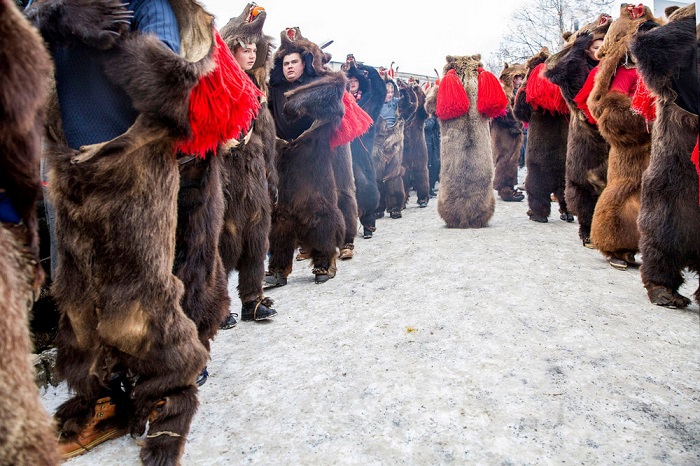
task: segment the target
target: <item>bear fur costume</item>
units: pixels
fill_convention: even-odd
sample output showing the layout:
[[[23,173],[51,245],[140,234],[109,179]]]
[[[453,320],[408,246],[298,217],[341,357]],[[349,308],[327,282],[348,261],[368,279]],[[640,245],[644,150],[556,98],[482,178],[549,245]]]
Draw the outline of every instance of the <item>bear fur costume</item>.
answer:
[[[494,181],[493,188],[504,201],[522,201],[523,195],[513,189],[517,184],[518,165],[523,139],[523,124],[515,118],[512,112],[515,97],[513,80],[518,76],[525,78],[526,72],[525,66],[521,64],[511,64],[506,63],[499,77],[503,88],[509,100],[506,115],[491,120],[491,136],[492,152],[494,160]]]
[[[443,70],[443,77],[450,70],[454,69],[465,90],[471,103],[468,112],[460,117],[447,120],[440,119],[441,146],[440,151],[441,166],[440,177],[440,189],[438,193],[438,213],[445,222],[448,228],[479,228],[486,227],[495,210],[495,199],[493,191],[493,183],[494,169],[488,118],[479,113],[477,103],[478,81],[478,69],[482,67],[481,56],[479,54],[470,56],[446,56],[447,63]],[[432,108],[433,103],[429,103],[427,107]],[[440,85],[444,87],[444,78]]]
[[[700,210],[697,177],[690,157],[700,129],[698,119],[699,100],[698,77],[700,70],[697,53],[700,42],[700,26],[695,26],[695,4],[690,5],[670,12],[668,24],[637,34],[632,41],[630,49],[637,61],[637,65],[644,82],[656,98],[656,118],[653,129],[650,163],[642,178],[641,205],[638,220],[640,232],[640,251],[642,255],[641,276],[651,302],[658,305],[684,308],[691,301],[677,292],[683,281],[683,268],[700,273]],[[696,302],[700,303],[700,281],[694,295]]]
[[[527,213],[531,220],[546,224],[551,211],[551,193],[556,196],[559,206],[560,218],[569,222],[575,220],[568,211],[565,196],[565,172],[568,129],[568,116],[541,108],[536,109],[527,102],[527,83],[534,69],[550,57],[549,51],[545,47],[526,62],[527,76],[516,96],[513,114],[521,121],[529,124],[525,156],[527,171],[525,187],[529,209]]]
[[[129,95],[139,116],[127,132],[110,141],[82,148],[79,157],[66,143],[57,106],[52,107],[47,127],[46,156],[49,166],[49,196],[55,208],[59,261],[52,290],[60,309],[57,369],[75,395],[59,407],[56,416],[62,436],[70,440],[82,432],[94,413],[96,401],[108,392],[117,406],[117,416],[97,425],[120,425],[128,414],[131,434],[139,436],[149,429],[140,454],[143,464],[176,464],[182,455],[190,424],[198,405],[195,380],[207,363],[208,351],[198,337],[196,325],[182,310],[183,284],[173,274],[179,177],[175,145],[194,135],[189,118],[189,97],[199,80],[216,68],[214,19],[194,0],[170,0],[180,28],[181,55],[175,54],[153,35],[127,31],[110,19],[126,14],[121,2],[47,1],[35,2],[28,13],[51,45],[79,42],[105,50],[101,57],[105,75]],[[108,388],[124,384],[126,394]],[[118,27],[121,36],[104,32]]]
[[[409,92],[415,93],[416,111],[406,121],[404,128],[404,149],[402,163],[404,170],[403,176],[405,196],[405,203],[408,202],[410,188],[416,189],[417,203],[420,207],[426,207],[429,201],[430,195],[428,164],[428,154],[424,131],[425,121],[428,117],[425,107],[426,96],[421,86],[414,82],[408,82]]]
[[[0,144],[0,203],[3,207],[0,222],[0,318],[0,408],[3,418],[0,430],[0,464],[24,466],[39,465],[58,465],[60,461],[55,441],[56,435],[53,425],[40,400],[33,366],[30,362],[32,347],[28,325],[28,316],[43,279],[43,272],[39,260],[39,247],[35,203],[41,193],[40,166],[41,138],[52,70],[49,55],[40,36],[22,15],[12,0],[0,0]]]
[[[376,173],[372,155],[375,139],[377,121],[386,95],[386,89],[385,82],[376,69],[362,64],[356,65],[352,62],[346,72],[347,77],[357,77],[361,94],[357,103],[372,119],[374,123],[366,133],[352,141],[350,145],[352,156],[352,165],[359,218],[364,230],[364,236],[369,238],[376,229],[376,219],[375,212],[379,204],[380,195],[376,181]]]
[[[378,188],[380,195],[380,201],[375,214],[377,218],[383,217],[385,211],[389,212],[391,218],[396,219],[402,217],[401,211],[404,207],[405,197],[403,178],[404,169],[402,165],[405,123],[417,109],[417,102],[404,83],[399,88],[394,81],[387,76],[384,81],[392,84],[399,99],[396,111],[396,122],[390,127],[383,118],[378,118],[375,140],[372,157],[375,166]]]
[[[625,270],[630,263],[634,264],[639,247],[639,232],[637,221],[639,212],[642,174],[649,163],[651,140],[648,122],[640,115],[631,111],[631,90],[613,90],[615,77],[622,76],[636,66],[629,52],[629,42],[640,25],[648,21],[658,23],[647,6],[639,13],[633,5],[622,4],[619,17],[610,25],[603,44],[596,54],[600,61],[591,94],[586,101],[592,115],[598,123],[599,130],[610,146],[608,161],[607,183],[596,204],[591,227],[591,239],[593,244],[610,262],[613,267]]]
[[[270,237],[270,256],[267,277],[275,279],[275,284],[286,284],[286,278],[292,271],[295,247],[300,243],[310,254],[317,283],[324,283],[333,272],[338,249],[343,245],[346,229],[343,213],[338,206],[338,191],[333,166],[334,151],[329,143],[344,114],[343,96],[346,84],[344,73],[332,71],[324,65],[330,58],[314,43],[304,38],[295,27],[281,32],[281,43],[275,54],[270,80],[270,87],[283,85],[286,80],[282,72],[282,63],[284,56],[295,52],[300,54],[305,64],[305,73],[313,79],[285,93],[287,100],[283,113],[295,121],[305,117],[314,123],[296,138],[289,140],[277,139],[277,169],[279,180],[278,202],[273,210]]]
[[[263,103],[250,133],[239,141],[230,141],[224,148],[221,158],[223,164],[222,179],[225,201],[224,227],[220,238],[220,250],[227,277],[234,270],[238,270],[238,292],[244,310],[254,309],[257,317],[257,306],[272,307],[272,300],[263,296],[262,284],[265,274],[264,262],[267,254],[273,201],[277,195],[277,177],[274,121],[267,105]],[[257,47],[256,61],[248,73],[252,81],[266,93],[267,79],[272,63],[273,39],[262,32],[267,13],[263,11],[249,21],[251,8],[255,5],[250,2],[238,17],[231,18],[221,30],[222,37],[231,51],[241,43],[246,44],[255,43]]]
[[[592,64],[587,61],[586,51],[594,40],[603,39],[611,23],[611,17],[601,14],[596,21],[583,27],[569,38],[567,44],[550,60],[545,76],[560,88],[570,112],[566,160],[566,174],[565,197],[568,210],[577,216],[579,225],[579,236],[584,246],[593,247],[590,238],[590,231],[595,205],[607,181],[607,163],[609,146],[598,130],[597,126],[589,122],[585,115],[578,107],[574,99],[582,88],[591,71]]]

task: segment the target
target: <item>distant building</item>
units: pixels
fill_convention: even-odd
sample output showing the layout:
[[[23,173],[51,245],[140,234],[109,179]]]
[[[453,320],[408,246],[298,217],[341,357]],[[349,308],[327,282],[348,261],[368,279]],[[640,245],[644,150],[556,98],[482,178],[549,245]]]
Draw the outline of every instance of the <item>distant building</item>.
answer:
[[[407,80],[412,77],[417,80],[421,83],[425,83],[428,79],[433,84],[438,76],[432,76],[424,75],[416,73],[407,72],[400,70],[395,73],[395,77]],[[345,62],[331,61],[329,63],[332,69],[336,71],[341,70],[341,67]],[[367,64],[367,66],[371,66],[379,70],[379,66],[376,66]],[[365,63],[361,62],[357,62],[360,63]]]

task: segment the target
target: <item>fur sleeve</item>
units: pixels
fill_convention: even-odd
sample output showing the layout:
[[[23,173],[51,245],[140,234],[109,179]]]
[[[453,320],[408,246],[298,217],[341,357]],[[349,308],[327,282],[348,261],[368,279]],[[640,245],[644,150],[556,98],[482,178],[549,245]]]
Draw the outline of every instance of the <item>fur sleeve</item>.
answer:
[[[344,111],[342,97],[345,90],[345,78],[340,74],[330,74],[286,93],[287,101],[284,108],[284,112],[291,120],[303,116],[308,116],[316,120],[331,120],[335,118],[342,118]]]
[[[589,71],[586,59],[585,50],[589,47],[592,40],[592,34],[585,34],[576,38],[568,53],[557,62],[555,66],[545,72],[545,77],[555,84],[560,87],[563,95],[568,102],[571,103],[585,83]]]
[[[373,121],[377,120],[386,96],[386,86],[384,81],[375,68],[363,65],[359,65],[358,68],[363,71],[366,71],[370,89],[371,97],[367,105],[362,109],[369,114]]]
[[[515,102],[513,108],[513,113],[515,117],[522,122],[529,123],[533,109],[526,101],[527,94],[526,93],[526,84],[523,84],[516,94]]]

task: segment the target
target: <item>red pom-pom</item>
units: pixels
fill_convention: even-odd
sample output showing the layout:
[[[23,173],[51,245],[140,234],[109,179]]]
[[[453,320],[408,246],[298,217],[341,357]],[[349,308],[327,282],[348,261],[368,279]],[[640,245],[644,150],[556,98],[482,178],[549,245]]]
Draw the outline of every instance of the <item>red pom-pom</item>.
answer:
[[[215,30],[216,43],[214,52],[215,68],[201,79],[190,93],[189,110],[189,119],[191,130],[191,138],[176,142],[176,149],[184,153],[204,158],[207,151],[214,151],[218,144],[236,138],[240,138],[250,127],[260,108],[258,97],[263,95],[242,70],[227,46]]]
[[[441,81],[438,91],[436,103],[436,116],[442,120],[447,120],[457,118],[462,116],[468,112],[470,105],[469,98],[461,81],[457,76],[455,70],[451,68]]]
[[[600,67],[596,66],[590,72],[583,86],[575,97],[574,101],[579,109],[585,114],[589,123],[596,125],[597,122],[591,113],[587,103],[588,98],[593,90],[595,77]]]
[[[700,137],[698,137],[697,141],[691,156],[691,160],[695,165],[698,176],[699,192],[699,204],[700,202],[700,152],[699,148],[700,144]]]
[[[364,134],[369,129],[373,122],[371,117],[357,104],[354,98],[349,92],[345,91],[343,95],[343,102],[345,110],[343,117],[338,127],[330,139],[330,145],[332,149],[347,143]]]
[[[480,67],[478,70],[478,83],[477,106],[479,113],[489,118],[496,118],[506,115],[507,111],[507,106],[509,101],[502,87],[500,82],[496,76]]]
[[[545,67],[545,63],[541,63],[532,71],[527,79],[527,91],[526,102],[532,106],[536,110],[542,109],[554,113],[564,114],[565,115],[569,113],[568,107],[562,95],[559,87],[546,78],[543,74]]]
[[[642,116],[648,121],[652,121],[656,119],[656,98],[649,90],[644,83],[640,75],[638,79],[635,91],[632,97],[631,106],[632,111]]]

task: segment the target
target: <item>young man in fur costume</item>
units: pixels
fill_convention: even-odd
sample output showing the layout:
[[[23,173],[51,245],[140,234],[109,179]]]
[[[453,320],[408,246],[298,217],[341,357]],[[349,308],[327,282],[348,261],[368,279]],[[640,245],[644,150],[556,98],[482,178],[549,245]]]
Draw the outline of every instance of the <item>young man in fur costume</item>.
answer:
[[[428,114],[425,109],[426,95],[420,85],[410,81],[408,90],[415,95],[416,105],[416,110],[406,122],[404,129],[404,151],[402,161],[404,172],[403,176],[405,196],[405,205],[408,201],[410,188],[415,189],[417,194],[417,204],[422,208],[427,207],[430,196],[430,192],[428,169],[428,154],[425,138],[424,127]]]
[[[417,102],[411,96],[406,85],[402,84],[400,91],[394,81],[387,76],[385,79],[387,92],[377,125],[375,140],[372,156],[375,167],[378,188],[380,195],[380,201],[374,216],[378,218],[384,217],[384,211],[388,211],[392,219],[397,219],[402,217],[401,211],[404,205],[405,197],[403,178],[404,169],[402,165],[405,121],[417,110]]]
[[[375,212],[379,204],[379,192],[376,182],[376,174],[372,156],[376,130],[376,124],[364,134],[351,142],[352,164],[359,218],[363,228],[363,237],[367,239],[372,237],[373,233],[376,229],[376,219]],[[357,65],[354,60],[348,65],[346,72],[350,82],[350,92],[355,98],[358,104],[372,119],[376,123],[386,96],[386,88],[384,80],[374,68],[361,64]],[[353,78],[357,85],[357,89],[353,92]],[[341,250],[340,258],[343,259],[344,250]]]
[[[587,80],[591,85],[598,63],[595,54],[611,24],[611,18],[607,15],[601,15],[593,22],[585,26],[569,37],[566,45],[550,61],[545,76],[560,88],[569,108],[570,113],[566,161],[566,182],[565,195],[568,209],[578,217],[580,239],[585,247],[593,248],[590,236],[591,224],[596,203],[606,183],[609,146],[598,130],[596,124],[588,119],[583,110],[577,105],[577,101],[584,97],[578,97],[580,93],[590,92],[590,88],[582,91]]]
[[[262,284],[265,274],[265,261],[267,252],[272,205],[277,194],[277,169],[275,165],[275,127],[268,106],[264,102],[250,131],[243,138],[231,140],[224,148],[223,161],[223,181],[226,209],[220,247],[227,277],[234,269],[238,271],[238,291],[242,304],[241,319],[245,321],[258,321],[274,317],[278,312],[272,308],[273,301],[263,295]],[[251,81],[264,92],[271,63],[272,38],[262,32],[267,12],[250,2],[239,16],[231,19],[221,30],[222,37]]]
[[[198,405],[195,380],[207,363],[208,351],[198,337],[197,326],[181,309],[182,283],[173,274],[178,185],[177,149],[199,155],[213,149],[229,135],[246,129],[259,104],[248,97],[247,82],[213,28],[213,18],[194,0],[155,0],[131,2],[129,12],[120,1],[41,0],[27,11],[51,47],[56,65],[56,99],[47,126],[46,157],[50,167],[48,188],[55,210],[59,260],[52,290],[62,314],[59,326],[57,368],[74,394],[55,413],[61,434],[59,447],[66,458],[83,453],[98,443],[122,434],[129,423],[132,435],[142,436],[149,427],[140,455],[143,464],[176,464],[181,457],[191,422]],[[201,103],[212,100],[216,107]],[[230,92],[220,93],[222,84]],[[200,131],[203,122],[209,131]]]
[[[497,191],[502,200],[509,202],[521,202],[524,198],[524,194],[513,187],[517,186],[518,163],[523,140],[523,124],[513,116],[512,109],[516,92],[519,88],[526,73],[525,65],[519,64],[510,65],[506,63],[499,77],[501,83],[509,101],[506,115],[493,119],[491,123],[491,141],[494,160],[494,184],[493,189]]]
[[[429,102],[425,105],[430,111],[434,106],[436,114],[440,120],[441,144],[441,187],[438,194],[438,212],[449,228],[479,228],[486,227],[495,210],[495,198],[493,192],[493,182],[494,168],[488,119],[506,114],[508,99],[496,77],[483,69],[480,54],[470,56],[447,56],[442,79],[435,95],[435,102]]]
[[[266,286],[284,286],[292,269],[293,253],[299,243],[310,253],[316,284],[324,283],[334,275],[337,251],[344,243],[346,228],[345,218],[338,206],[339,198],[334,169],[334,151],[331,147],[331,140],[344,114],[343,96],[346,80],[343,72],[333,72],[324,65],[330,59],[317,45],[301,36],[297,28],[291,28],[281,32],[281,43],[274,57],[274,63],[270,76],[268,103],[275,123],[278,140],[277,149],[277,167],[279,179],[279,198],[272,215],[269,268],[265,278]]]
[[[52,72],[50,59],[40,36],[22,15],[11,0],[0,0],[0,134],[0,268],[0,409],[3,418],[0,430],[0,465],[59,465],[59,457],[55,442],[55,433],[50,418],[42,406],[36,384],[34,368],[30,362],[32,348],[28,325],[28,317],[34,299],[38,294],[44,275],[39,260],[39,243],[35,205],[41,191],[40,166],[41,135],[47,102],[50,76]]]
[[[634,61],[629,52],[629,43],[639,26],[647,22],[658,23],[647,7],[624,4],[620,7],[620,17],[610,25],[602,47],[596,52],[600,62],[593,89],[586,102],[592,116],[597,121],[599,130],[610,146],[606,186],[600,196],[596,205],[591,228],[591,240],[595,247],[608,259],[611,266],[623,270],[635,262],[635,256],[639,247],[639,231],[637,221],[640,203],[642,174],[649,162],[651,139],[648,129],[649,125],[641,115],[632,112],[631,103],[637,84],[637,74]]]
[[[700,210],[697,177],[690,155],[696,143],[700,128],[698,118],[700,107],[698,81],[700,70],[697,53],[700,42],[700,27],[695,24],[695,4],[684,7],[667,9],[669,24],[638,33],[632,41],[630,49],[634,56],[644,83],[656,98],[656,117],[653,128],[650,165],[642,176],[641,204],[638,221],[640,232],[640,251],[643,257],[641,276],[651,302],[658,305],[685,308],[691,301],[677,292],[683,281],[683,268],[700,273]],[[694,295],[696,302],[700,303],[700,281]]]
[[[551,212],[551,194],[555,195],[559,205],[560,219],[570,222],[574,221],[573,215],[568,211],[565,199],[565,172],[568,129],[568,108],[562,98],[559,89],[542,75],[546,61],[550,55],[546,47],[527,61],[527,78],[517,93],[514,108],[514,115],[521,121],[529,124],[525,158],[527,173],[525,184],[529,209],[527,213],[531,221],[546,223]]]

